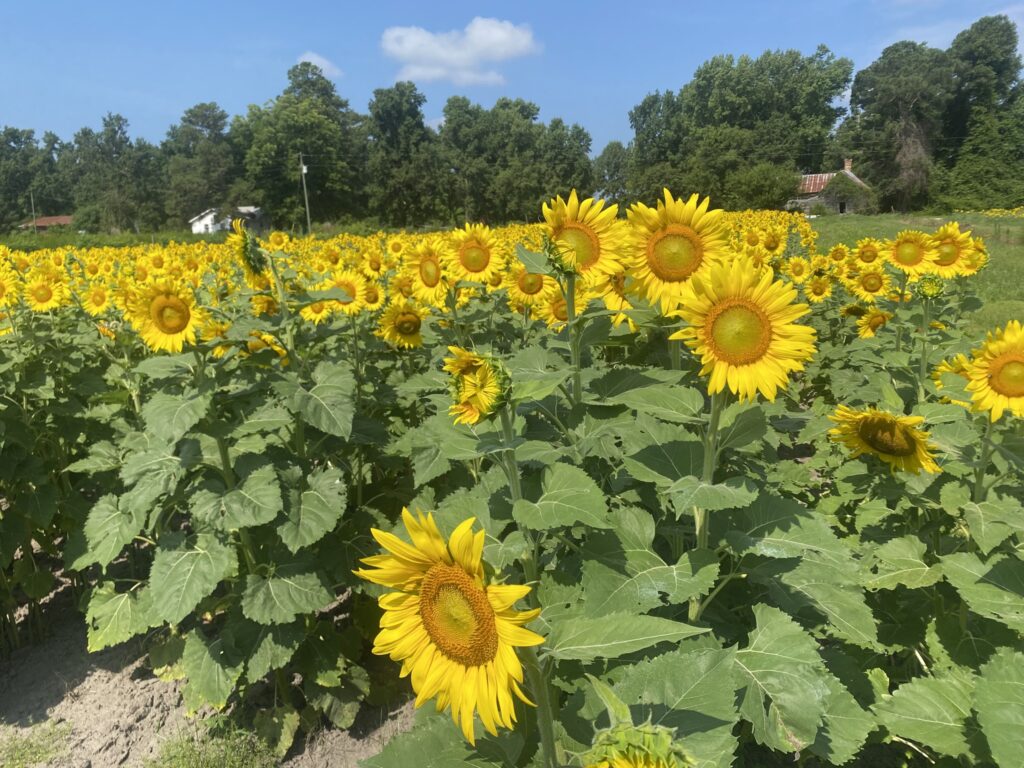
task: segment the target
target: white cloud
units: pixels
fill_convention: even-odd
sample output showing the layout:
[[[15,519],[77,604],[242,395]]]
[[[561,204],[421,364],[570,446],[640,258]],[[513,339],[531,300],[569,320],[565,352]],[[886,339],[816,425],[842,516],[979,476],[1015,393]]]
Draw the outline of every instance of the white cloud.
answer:
[[[312,51],[307,51],[298,57],[297,63],[307,62],[319,67],[326,77],[334,79],[341,77],[343,74],[342,70],[335,64],[325,57]]]
[[[541,48],[534,39],[529,25],[516,25],[509,21],[488,18],[476,17],[464,29],[440,33],[431,32],[419,27],[390,27],[383,32],[380,45],[386,55],[403,63],[396,80],[430,81],[449,80],[458,85],[491,85],[504,83],[503,75],[489,65],[537,52]]]

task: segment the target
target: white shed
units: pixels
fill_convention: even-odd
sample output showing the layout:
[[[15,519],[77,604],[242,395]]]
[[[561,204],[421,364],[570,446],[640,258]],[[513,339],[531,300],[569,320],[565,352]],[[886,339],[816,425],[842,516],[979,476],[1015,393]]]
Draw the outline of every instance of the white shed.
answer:
[[[211,208],[204,211],[189,221],[193,234],[201,234],[214,232],[229,229],[231,224],[230,217],[225,217],[221,216],[218,209]]]

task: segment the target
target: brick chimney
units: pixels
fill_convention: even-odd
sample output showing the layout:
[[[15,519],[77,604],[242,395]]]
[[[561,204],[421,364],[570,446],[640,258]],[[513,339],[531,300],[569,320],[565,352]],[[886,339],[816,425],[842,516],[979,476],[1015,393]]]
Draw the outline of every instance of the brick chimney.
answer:
[[[846,158],[843,162],[843,169],[844,171],[852,173],[852,158]]]

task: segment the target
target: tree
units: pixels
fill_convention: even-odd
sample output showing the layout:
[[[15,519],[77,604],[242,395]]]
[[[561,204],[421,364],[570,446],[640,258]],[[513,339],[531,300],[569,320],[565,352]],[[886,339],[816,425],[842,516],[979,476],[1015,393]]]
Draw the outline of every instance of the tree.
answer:
[[[965,209],[1011,208],[1024,204],[1024,103],[1017,102],[1012,109],[999,116],[988,110],[978,109],[973,110],[967,138],[949,175],[948,186],[943,196],[950,207]]]
[[[624,205],[629,201],[628,184],[631,161],[631,150],[618,141],[610,141],[593,162],[593,176],[597,194],[610,202]]]
[[[752,166],[739,169],[729,174],[726,179],[726,195],[723,201],[725,206],[734,210],[753,209],[784,209],[787,202],[795,196],[799,187],[800,175],[792,168],[763,162]]]
[[[233,151],[227,136],[228,114],[214,102],[198,104],[186,110],[180,122],[169,129],[161,148],[167,162],[167,212],[175,224],[182,224],[209,207],[220,207],[225,203],[232,183],[238,172]]]

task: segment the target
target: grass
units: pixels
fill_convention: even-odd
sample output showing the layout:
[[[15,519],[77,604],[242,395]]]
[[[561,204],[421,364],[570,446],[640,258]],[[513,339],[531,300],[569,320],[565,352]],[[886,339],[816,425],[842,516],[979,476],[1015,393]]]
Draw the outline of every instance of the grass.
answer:
[[[273,768],[278,765],[277,759],[268,745],[252,733],[240,730],[236,730],[217,735],[184,732],[164,743],[158,756],[146,762],[143,768]]]
[[[962,213],[943,217],[901,214],[822,216],[813,220],[813,226],[819,233],[818,250],[824,252],[837,243],[843,243],[852,246],[863,237],[891,238],[904,229],[919,229],[930,233],[947,221],[955,220],[960,223],[962,231],[971,230],[974,235],[984,238],[990,257],[989,266],[974,278],[976,289],[986,305],[975,313],[973,326],[980,332],[1001,325],[1012,319],[1024,320],[1024,218],[992,218],[973,213]]]
[[[48,764],[54,759],[67,753],[67,739],[72,728],[66,723],[59,724],[43,723],[24,731],[20,730],[10,732],[5,735],[0,734],[0,766],[7,768],[34,768]]]

